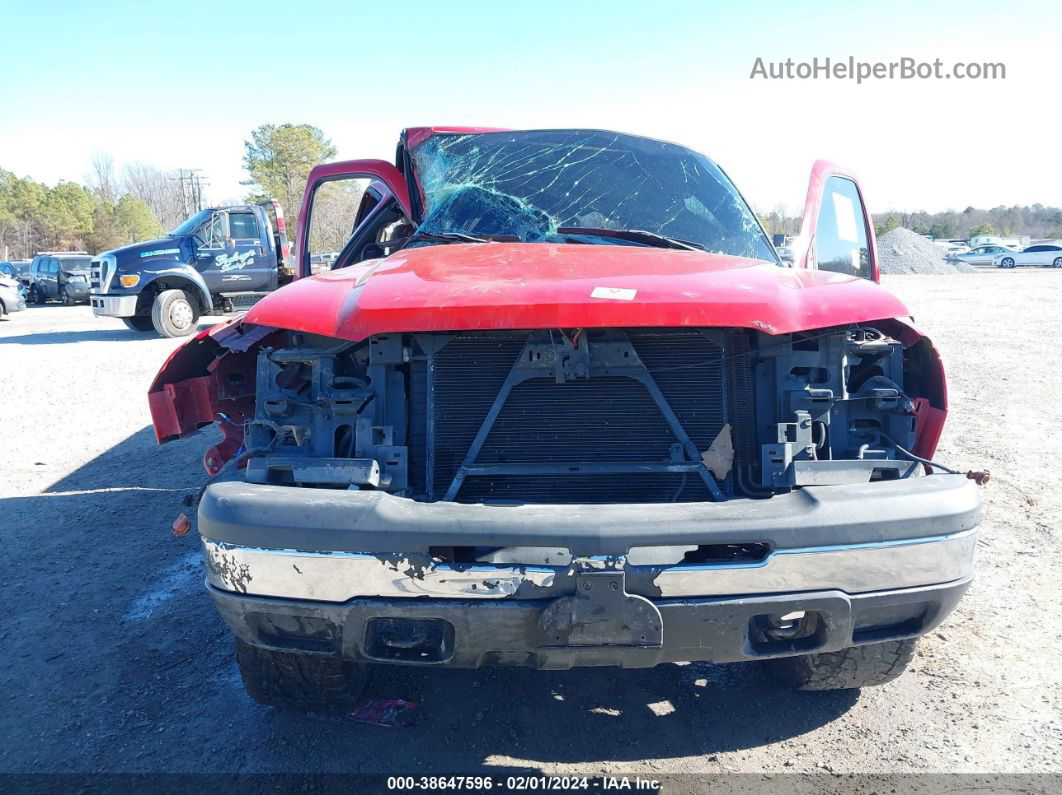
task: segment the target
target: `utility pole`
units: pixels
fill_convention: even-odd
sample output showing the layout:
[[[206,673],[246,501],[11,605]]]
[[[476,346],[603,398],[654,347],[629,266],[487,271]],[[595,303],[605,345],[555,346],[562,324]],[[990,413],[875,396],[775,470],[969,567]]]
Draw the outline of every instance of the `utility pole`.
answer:
[[[176,175],[170,178],[179,181],[179,196],[182,214],[186,218],[201,210],[203,206],[203,187],[210,183],[200,176],[201,169],[191,169],[179,168]]]

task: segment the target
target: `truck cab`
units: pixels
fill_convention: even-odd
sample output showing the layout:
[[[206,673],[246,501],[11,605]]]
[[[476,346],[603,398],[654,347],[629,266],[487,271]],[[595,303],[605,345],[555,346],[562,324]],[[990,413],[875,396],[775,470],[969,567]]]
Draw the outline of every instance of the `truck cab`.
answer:
[[[282,210],[276,202],[265,205],[238,205],[205,209],[193,215],[161,239],[137,243],[98,255],[92,262],[90,299],[95,315],[121,318],[134,331],[155,331],[164,336],[175,337],[191,334],[201,316],[225,313],[247,308],[265,295],[291,280],[294,272],[287,267],[288,247]]]

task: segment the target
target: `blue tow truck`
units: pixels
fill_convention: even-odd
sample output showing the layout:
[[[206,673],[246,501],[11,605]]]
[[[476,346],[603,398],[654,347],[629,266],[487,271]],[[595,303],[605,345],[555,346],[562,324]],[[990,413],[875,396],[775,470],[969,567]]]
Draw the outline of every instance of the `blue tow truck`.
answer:
[[[90,278],[90,300],[95,316],[120,317],[128,328],[139,332],[154,331],[165,337],[180,337],[193,333],[200,316],[222,314],[247,308],[294,277],[282,209],[276,201],[258,205],[237,205],[204,209],[192,216],[163,238],[130,245],[99,254],[92,260]]]

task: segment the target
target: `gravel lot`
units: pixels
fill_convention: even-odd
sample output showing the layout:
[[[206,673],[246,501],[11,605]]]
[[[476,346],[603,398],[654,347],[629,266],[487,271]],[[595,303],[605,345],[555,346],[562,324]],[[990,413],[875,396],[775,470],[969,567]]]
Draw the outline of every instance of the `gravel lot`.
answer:
[[[376,673],[368,695],[419,701],[422,719],[414,729],[377,728],[321,716],[290,714],[254,705],[242,692],[227,632],[204,591],[195,535],[175,539],[169,530],[184,495],[204,478],[199,462],[214,433],[157,448],[144,395],[150,379],[176,342],[127,332],[118,321],[94,319],[88,307],[34,307],[0,324],[0,535],[5,545],[0,636],[5,661],[0,669],[0,771],[347,771],[424,773],[525,770],[596,775],[707,772],[1062,772],[1062,554],[1058,545],[1062,495],[1057,472],[1062,454],[1062,347],[1051,341],[1062,304],[1062,271],[1024,270],[966,275],[886,277],[941,348],[949,371],[953,409],[938,458],[959,467],[991,469],[976,581],[955,615],[923,642],[912,671],[893,684],[860,692],[793,694],[773,686],[756,665],[671,665],[645,671],[590,669],[564,673],[511,669],[427,672],[398,668]]]

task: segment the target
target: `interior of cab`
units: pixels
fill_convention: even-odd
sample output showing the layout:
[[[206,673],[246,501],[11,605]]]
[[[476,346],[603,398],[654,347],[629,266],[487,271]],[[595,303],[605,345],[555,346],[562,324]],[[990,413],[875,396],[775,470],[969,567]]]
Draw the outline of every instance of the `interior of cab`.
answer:
[[[350,227],[349,236],[336,256],[329,262],[320,262],[330,269],[345,267],[365,260],[388,256],[398,250],[413,233],[415,226],[405,214],[396,198],[383,182],[374,181],[367,185],[362,193]],[[322,223],[319,219],[324,215],[315,208],[311,212],[311,230]],[[316,257],[328,257],[324,253],[311,251],[311,263]],[[315,271],[323,269],[314,266]]]

